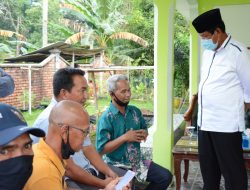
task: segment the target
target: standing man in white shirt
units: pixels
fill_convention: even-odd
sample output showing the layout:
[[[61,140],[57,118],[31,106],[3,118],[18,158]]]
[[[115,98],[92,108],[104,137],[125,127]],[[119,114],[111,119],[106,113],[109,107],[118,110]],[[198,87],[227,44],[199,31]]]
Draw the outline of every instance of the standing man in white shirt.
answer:
[[[242,132],[245,128],[244,117],[245,103],[250,103],[250,61],[246,47],[240,43],[232,39],[230,35],[225,32],[225,25],[221,17],[220,9],[213,9],[202,14],[191,22],[201,38],[201,42],[205,50],[203,54],[198,97],[199,108],[198,115],[198,125],[200,128],[198,135],[198,142],[200,166],[204,183],[204,190],[219,190],[221,175],[224,177],[226,190],[247,190],[247,175],[243,159],[242,140]]]

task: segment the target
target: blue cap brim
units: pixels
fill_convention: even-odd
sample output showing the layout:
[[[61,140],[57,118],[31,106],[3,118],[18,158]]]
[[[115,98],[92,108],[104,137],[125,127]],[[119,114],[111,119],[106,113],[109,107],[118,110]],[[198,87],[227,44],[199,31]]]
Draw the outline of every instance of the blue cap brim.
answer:
[[[43,137],[45,136],[45,132],[42,130],[38,128],[36,128],[25,126],[15,126],[17,127],[12,127],[1,131],[0,134],[1,135],[0,142],[0,146],[8,144],[10,142],[21,135],[26,133],[31,134],[38,137]]]

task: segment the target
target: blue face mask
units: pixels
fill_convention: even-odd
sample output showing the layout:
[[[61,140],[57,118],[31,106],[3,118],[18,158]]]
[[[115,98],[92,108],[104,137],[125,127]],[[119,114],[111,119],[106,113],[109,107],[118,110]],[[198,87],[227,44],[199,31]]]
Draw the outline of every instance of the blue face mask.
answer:
[[[217,43],[213,43],[212,39],[202,39],[201,42],[202,46],[206,49],[211,50],[215,50],[217,48],[218,44],[218,41]]]

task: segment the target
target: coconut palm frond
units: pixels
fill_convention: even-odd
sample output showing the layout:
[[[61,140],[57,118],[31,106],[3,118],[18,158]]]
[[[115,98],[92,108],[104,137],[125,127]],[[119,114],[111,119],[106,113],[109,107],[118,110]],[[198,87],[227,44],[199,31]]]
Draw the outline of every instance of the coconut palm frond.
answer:
[[[112,39],[124,39],[131,40],[143,46],[143,47],[147,47],[148,46],[148,42],[140,37],[134,34],[127,32],[119,32],[117,33],[116,33],[110,36],[109,38]]]
[[[75,43],[79,42],[84,35],[86,33],[82,32],[79,32],[75,34],[66,39],[65,43],[71,44],[75,44]]]
[[[13,37],[15,35],[18,39],[22,40],[26,40],[26,38],[22,35],[12,31],[6,30],[0,30],[0,36],[7,37]]]

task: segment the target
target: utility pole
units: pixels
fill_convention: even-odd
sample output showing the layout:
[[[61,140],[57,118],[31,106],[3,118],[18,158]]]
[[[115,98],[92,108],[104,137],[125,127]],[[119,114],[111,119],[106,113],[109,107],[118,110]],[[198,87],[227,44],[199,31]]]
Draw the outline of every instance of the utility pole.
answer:
[[[43,47],[47,45],[48,43],[48,0],[43,0],[43,4],[42,15],[43,16],[42,19],[42,36],[43,44],[42,42]]]

